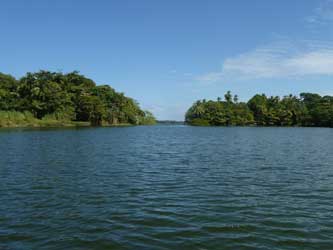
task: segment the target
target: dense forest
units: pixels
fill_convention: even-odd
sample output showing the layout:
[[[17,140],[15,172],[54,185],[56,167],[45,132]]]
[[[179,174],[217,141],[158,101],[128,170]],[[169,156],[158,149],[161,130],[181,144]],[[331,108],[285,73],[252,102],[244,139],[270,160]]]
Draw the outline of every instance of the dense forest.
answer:
[[[229,90],[225,95],[223,101],[220,97],[215,101],[199,100],[192,105],[187,112],[185,118],[187,124],[194,125],[218,126],[239,125],[277,126],[300,126],[333,127],[333,96],[321,96],[317,94],[309,93],[301,93],[299,97],[291,95],[281,98],[277,96],[268,97],[263,94],[253,96],[247,103],[243,102],[239,102],[237,94],[233,96]]]
[[[0,73],[0,126],[19,126],[23,125],[30,126],[87,124],[96,126],[103,125],[111,125],[130,124],[134,125],[149,124],[155,124],[155,119],[150,112],[141,110],[137,102],[121,93],[117,92],[108,85],[98,85],[92,80],[82,75],[75,71],[67,74],[56,72],[40,71],[36,73],[28,73],[19,80],[10,75]]]

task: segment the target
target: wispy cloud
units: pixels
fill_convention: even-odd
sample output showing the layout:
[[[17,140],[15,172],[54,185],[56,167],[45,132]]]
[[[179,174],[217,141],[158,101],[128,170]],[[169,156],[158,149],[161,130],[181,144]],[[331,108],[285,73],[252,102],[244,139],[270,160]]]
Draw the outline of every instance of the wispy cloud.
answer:
[[[220,70],[203,74],[195,77],[196,81],[206,84],[217,82],[224,80],[239,80],[267,78],[300,78],[310,76],[329,76],[333,75],[333,41],[305,40],[301,40],[282,37],[275,42],[257,47],[249,51],[224,59]],[[325,24],[330,24],[329,29],[333,24],[333,0],[321,1],[321,3],[306,20],[310,24],[314,27]]]
[[[200,81],[198,82],[203,82],[207,83],[214,82],[221,80],[223,77],[222,71],[220,72],[210,72],[196,77],[195,80]]]
[[[208,83],[215,82],[225,79],[248,79],[271,78],[281,78],[302,77],[320,75],[333,75],[333,43],[327,43],[315,41],[289,42],[281,41],[278,42],[259,47],[247,52],[228,58],[224,60],[221,71],[207,73],[197,77],[196,80],[202,82]]]
[[[223,66],[222,75],[227,75],[254,78],[292,77],[298,77],[321,74],[332,75],[333,73],[333,46],[324,46],[316,45],[311,42],[301,49],[302,45],[297,46],[293,44],[270,45],[262,47],[235,57],[226,59]],[[315,46],[315,49],[310,48]]]
[[[327,0],[325,1],[324,1],[315,9],[313,14],[306,18],[306,20],[308,23],[316,25],[321,24],[321,25],[326,24],[331,24],[329,23],[333,22],[333,0]]]
[[[215,72],[210,72],[197,77],[196,80],[200,82],[208,83],[215,82],[225,79],[248,79],[271,78],[280,78],[303,77],[311,75],[333,75],[333,44],[322,43],[314,41],[304,41],[296,45],[296,44],[288,42],[280,42],[259,47],[251,51],[225,59],[222,65],[221,71]]]

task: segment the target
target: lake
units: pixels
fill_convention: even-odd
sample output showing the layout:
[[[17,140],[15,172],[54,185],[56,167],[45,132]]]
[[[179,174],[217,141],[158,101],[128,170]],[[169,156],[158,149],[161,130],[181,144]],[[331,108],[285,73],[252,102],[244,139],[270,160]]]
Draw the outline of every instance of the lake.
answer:
[[[71,249],[146,249],[151,250],[178,249],[200,250],[243,249],[319,249],[333,249],[333,128],[266,128],[244,127],[196,127],[176,126],[148,126],[113,128],[50,129],[0,129],[0,250]]]

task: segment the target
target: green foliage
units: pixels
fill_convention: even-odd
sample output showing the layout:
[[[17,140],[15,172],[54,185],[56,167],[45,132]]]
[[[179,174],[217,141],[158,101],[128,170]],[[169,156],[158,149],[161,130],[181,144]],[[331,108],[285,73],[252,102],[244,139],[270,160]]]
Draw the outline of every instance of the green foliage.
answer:
[[[18,125],[23,126],[32,126],[37,123],[38,120],[34,117],[32,113],[28,112],[8,111],[0,111],[0,127],[13,127]]]
[[[142,125],[154,125],[156,124],[156,120],[152,113],[148,111],[144,111],[144,116],[140,117],[139,124]]]
[[[156,121],[152,114],[141,110],[137,102],[121,93],[117,92],[108,85],[97,86],[92,80],[82,75],[75,71],[67,74],[45,71],[40,71],[36,73],[28,73],[18,81],[10,75],[0,74],[0,111],[11,111],[10,114],[16,116],[19,111],[22,115],[28,113],[36,120],[40,120],[40,124],[57,121],[62,122],[90,122],[90,124],[95,126],[104,125],[133,124],[133,125],[146,124],[152,124]],[[19,120],[10,118],[3,114],[2,121],[9,120],[13,123]],[[21,117],[19,121],[26,119]]]
[[[86,122],[74,122],[67,120],[59,120],[55,114],[46,115],[42,119],[38,119],[34,117],[34,115],[30,112],[26,111],[22,112],[16,111],[0,111],[0,127],[47,127],[70,126],[87,126],[90,124]]]
[[[17,106],[18,96],[19,98],[17,91],[18,83],[16,79],[14,77],[0,73],[0,110],[11,110],[16,108]]]
[[[237,94],[233,97],[229,90],[225,95],[225,102],[219,98],[215,101],[205,101],[207,100],[198,101],[190,107],[185,116],[186,123],[193,125],[212,125],[217,126],[240,125],[278,126],[314,126],[333,127],[333,97],[329,96],[320,97],[320,95],[308,93],[303,93],[298,97],[291,95],[280,98],[276,96],[268,97],[264,94],[260,95],[256,95],[250,99],[247,103],[239,102]]]
[[[193,118],[190,123],[191,125],[196,126],[209,126],[211,125],[209,121],[207,120],[206,120],[199,118]]]
[[[227,92],[225,96],[225,101],[223,101],[219,98],[215,101],[205,101],[207,100],[198,101],[187,111],[185,119],[187,123],[194,125],[202,125],[206,126],[211,125],[217,126],[234,125],[249,125],[253,123],[253,115],[249,108],[246,104],[242,103],[238,103],[238,98],[233,98],[230,92]]]

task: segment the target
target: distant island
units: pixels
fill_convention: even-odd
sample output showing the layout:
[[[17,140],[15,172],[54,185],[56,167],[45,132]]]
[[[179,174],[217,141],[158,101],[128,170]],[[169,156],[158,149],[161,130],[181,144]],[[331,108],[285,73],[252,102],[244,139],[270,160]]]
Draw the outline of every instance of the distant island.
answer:
[[[168,120],[157,120],[157,124],[164,125],[184,125],[185,123],[184,121]]]
[[[321,96],[317,94],[309,93],[301,93],[299,97],[291,95],[286,96],[282,98],[275,96],[268,97],[264,94],[253,96],[247,103],[238,101],[238,95],[232,95],[229,90],[224,96],[224,100],[218,97],[216,101],[200,100],[194,103],[188,110],[185,117],[186,123],[190,125],[207,126],[244,126],[248,125],[265,126],[302,126],[325,127],[333,127],[333,96]]]
[[[108,85],[98,85],[92,80],[80,74],[76,71],[65,74],[57,72],[44,71],[40,71],[35,73],[27,73],[25,76],[18,80],[11,75],[0,73],[0,127],[27,127],[31,126],[35,127],[56,126],[109,126],[132,125],[148,125],[156,123],[154,116],[148,111],[142,110],[137,102],[131,98],[127,97],[122,93],[118,93]]]

